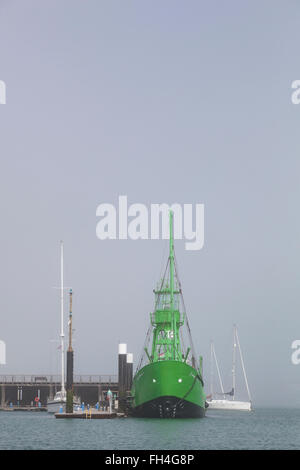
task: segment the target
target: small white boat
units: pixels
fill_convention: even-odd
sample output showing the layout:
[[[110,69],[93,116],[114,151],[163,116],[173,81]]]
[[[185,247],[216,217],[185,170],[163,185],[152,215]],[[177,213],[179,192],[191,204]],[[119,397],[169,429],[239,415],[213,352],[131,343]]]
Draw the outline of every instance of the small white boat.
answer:
[[[232,381],[232,390],[229,392],[225,392],[216,355],[214,345],[211,341],[211,387],[210,394],[207,398],[208,410],[212,409],[216,410],[228,410],[251,411],[252,409],[251,399],[249,387],[245,369],[244,362],[241,349],[238,335],[236,326],[234,324],[233,352]],[[238,347],[239,352],[241,361],[244,378],[248,395],[248,401],[243,401],[235,400],[236,384],[236,347]],[[215,362],[219,380],[221,391],[222,392],[218,394],[223,396],[223,399],[214,398],[213,383],[213,362]],[[226,396],[233,397],[230,399],[226,398]]]
[[[47,405],[47,409],[48,413],[59,413],[61,409],[65,412],[66,402],[66,394],[61,391],[58,391],[55,395],[53,399],[54,400],[48,400]]]
[[[219,399],[213,399],[207,401],[208,405],[208,409],[221,410],[234,410],[247,411],[251,411],[251,402],[233,400]]]
[[[58,413],[62,411],[62,412],[66,412],[66,392],[62,393],[63,392],[59,391],[55,394],[53,400],[48,400],[47,405],[47,409],[48,413]],[[80,401],[77,397],[73,397],[73,406],[74,412],[81,405]]]

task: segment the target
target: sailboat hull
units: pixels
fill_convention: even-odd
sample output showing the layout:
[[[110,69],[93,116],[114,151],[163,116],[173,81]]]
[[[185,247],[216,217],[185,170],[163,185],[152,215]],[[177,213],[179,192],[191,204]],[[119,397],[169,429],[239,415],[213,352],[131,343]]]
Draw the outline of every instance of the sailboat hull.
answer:
[[[147,365],[138,371],[133,381],[132,396],[133,396],[131,412],[135,417],[158,418],[199,418],[205,416],[205,396],[201,379],[196,369],[192,367],[184,362],[174,361],[158,361]]]
[[[48,413],[59,413],[62,408],[63,413],[64,412],[66,411],[66,401],[60,400],[62,401],[56,401],[52,400],[52,401],[49,400],[47,404],[47,409]]]
[[[66,400],[48,400],[47,405],[47,412],[50,413],[59,413],[62,409],[62,412],[66,413]],[[74,398],[73,401],[73,410],[76,411],[81,405],[80,401],[78,398]]]
[[[215,410],[228,410],[247,411],[251,411],[251,402],[238,401],[232,400],[210,400],[212,401],[207,401],[208,405],[208,410],[212,409]]]

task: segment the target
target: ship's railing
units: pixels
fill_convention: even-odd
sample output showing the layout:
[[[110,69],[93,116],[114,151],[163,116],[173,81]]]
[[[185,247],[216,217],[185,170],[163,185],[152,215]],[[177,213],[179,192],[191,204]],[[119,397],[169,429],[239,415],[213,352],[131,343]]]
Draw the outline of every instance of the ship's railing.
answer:
[[[35,375],[0,375],[0,383],[5,384],[11,383],[19,384],[17,383],[32,384],[46,384],[61,383],[61,375],[49,375],[37,374]],[[113,383],[117,383],[118,379],[117,375],[74,375],[74,384],[90,384]]]

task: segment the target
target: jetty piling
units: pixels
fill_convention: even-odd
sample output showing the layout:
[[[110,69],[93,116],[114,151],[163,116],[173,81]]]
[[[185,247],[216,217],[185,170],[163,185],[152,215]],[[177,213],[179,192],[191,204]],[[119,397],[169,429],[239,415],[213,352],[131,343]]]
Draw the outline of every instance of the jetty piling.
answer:
[[[126,357],[126,392],[128,392],[131,390],[133,377],[133,355],[132,353],[128,353]]]
[[[72,346],[72,289],[70,289],[69,295],[70,299],[69,316],[69,323],[68,321],[69,329],[69,344],[67,352],[67,377],[66,390],[67,394],[66,407],[66,413],[73,413],[73,381],[74,359],[74,352]]]
[[[120,410],[123,411],[125,410],[126,400],[126,381],[127,359],[127,344],[123,343],[119,343],[118,354],[118,373],[119,395],[119,401],[118,405]]]

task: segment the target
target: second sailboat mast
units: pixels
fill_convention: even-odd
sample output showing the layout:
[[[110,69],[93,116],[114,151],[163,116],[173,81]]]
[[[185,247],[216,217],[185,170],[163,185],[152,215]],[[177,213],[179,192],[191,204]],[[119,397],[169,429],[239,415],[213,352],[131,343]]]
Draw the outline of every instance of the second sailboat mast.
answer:
[[[61,285],[60,300],[61,306],[61,335],[60,333],[61,341],[61,390],[64,395],[65,390],[64,365],[64,275],[63,254],[63,241],[60,242],[61,248],[61,281]]]

